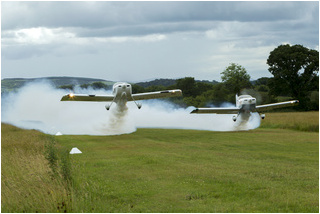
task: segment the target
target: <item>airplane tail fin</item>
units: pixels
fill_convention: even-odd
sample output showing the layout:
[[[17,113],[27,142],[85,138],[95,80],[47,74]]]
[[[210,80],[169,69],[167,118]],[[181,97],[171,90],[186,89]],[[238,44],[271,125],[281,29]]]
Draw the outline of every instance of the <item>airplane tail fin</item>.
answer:
[[[239,98],[237,93],[235,97],[236,97],[236,106],[239,106]]]

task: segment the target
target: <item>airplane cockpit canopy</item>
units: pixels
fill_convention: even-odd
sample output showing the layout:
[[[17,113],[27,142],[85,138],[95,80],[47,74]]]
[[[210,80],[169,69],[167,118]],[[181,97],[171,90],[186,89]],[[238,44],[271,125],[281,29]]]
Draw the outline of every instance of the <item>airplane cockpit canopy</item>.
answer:
[[[238,99],[251,98],[253,97],[250,95],[240,95],[238,98]]]

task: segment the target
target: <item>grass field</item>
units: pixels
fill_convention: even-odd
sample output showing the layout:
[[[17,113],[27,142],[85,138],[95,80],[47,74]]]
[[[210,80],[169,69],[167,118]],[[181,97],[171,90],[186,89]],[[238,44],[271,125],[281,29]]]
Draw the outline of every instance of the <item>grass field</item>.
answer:
[[[48,162],[45,157],[45,147],[51,140],[51,138],[35,130],[23,130],[7,124],[2,124],[1,131],[1,212],[57,212],[57,204],[67,200],[68,196],[67,186],[63,180],[55,178],[52,174]]]
[[[2,169],[1,192],[2,212],[202,212],[295,212],[304,213],[308,212],[319,213],[319,131],[298,131],[289,126],[275,127],[267,124],[285,124],[281,114],[274,116],[270,112],[257,130],[234,132],[218,132],[187,130],[141,129],[131,134],[115,136],[59,136],[54,138],[32,130],[22,130],[2,123]],[[74,147],[78,148],[84,153],[76,155],[64,155]],[[307,116],[302,118],[303,127],[318,125],[306,121]],[[49,164],[48,154],[53,154],[53,166]],[[312,120],[319,112],[306,113]],[[291,117],[300,118],[295,115],[304,113],[291,113]]]
[[[319,130],[319,112],[312,111],[310,112],[284,112],[270,113],[266,113],[266,119],[262,120],[260,128],[273,128],[290,129],[294,130],[305,131],[318,132]]]

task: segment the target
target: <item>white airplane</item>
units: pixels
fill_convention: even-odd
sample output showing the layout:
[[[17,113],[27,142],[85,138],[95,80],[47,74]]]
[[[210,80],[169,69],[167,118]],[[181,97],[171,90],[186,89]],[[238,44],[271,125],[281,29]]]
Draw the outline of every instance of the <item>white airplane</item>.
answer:
[[[250,118],[251,112],[256,112],[260,113],[261,118],[264,119],[266,114],[262,114],[262,112],[273,109],[280,108],[297,105],[299,102],[298,100],[294,100],[290,101],[274,103],[270,104],[260,105],[256,105],[256,98],[253,97],[249,95],[242,95],[240,96],[236,95],[236,107],[230,108],[197,108],[190,113],[206,114],[204,113],[223,114],[238,114],[233,116],[233,120],[235,123],[239,115],[241,117],[242,121],[246,121]]]
[[[121,107],[124,107],[128,101],[134,101],[138,108],[141,108],[142,104],[135,102],[141,100],[152,99],[172,97],[180,96],[182,95],[182,91],[178,89],[143,93],[132,94],[132,86],[128,83],[122,82],[118,82],[113,85],[113,90],[112,95],[97,95],[79,94],[75,94],[71,93],[63,96],[60,101],[81,101],[104,102],[112,102],[104,107],[109,110],[111,106],[114,102]]]

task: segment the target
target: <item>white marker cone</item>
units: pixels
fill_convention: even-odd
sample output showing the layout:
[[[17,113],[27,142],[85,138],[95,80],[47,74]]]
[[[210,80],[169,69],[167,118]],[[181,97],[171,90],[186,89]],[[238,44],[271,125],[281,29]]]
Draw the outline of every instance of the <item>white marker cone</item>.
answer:
[[[76,147],[72,148],[72,150],[70,152],[70,154],[81,154],[82,152],[77,148]]]

